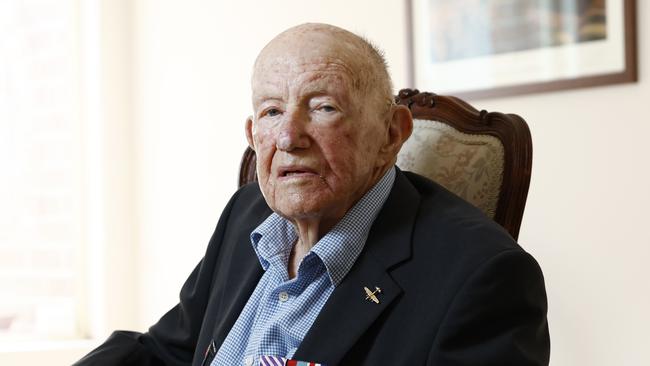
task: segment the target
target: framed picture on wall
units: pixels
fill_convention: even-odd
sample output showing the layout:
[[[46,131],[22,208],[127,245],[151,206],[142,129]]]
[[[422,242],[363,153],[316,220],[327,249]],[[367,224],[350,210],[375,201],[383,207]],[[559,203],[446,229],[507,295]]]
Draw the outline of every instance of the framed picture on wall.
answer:
[[[636,50],[636,8],[633,0],[407,0],[407,20],[410,61],[410,82],[412,87],[443,94],[449,94],[468,99],[507,96],[637,81]]]

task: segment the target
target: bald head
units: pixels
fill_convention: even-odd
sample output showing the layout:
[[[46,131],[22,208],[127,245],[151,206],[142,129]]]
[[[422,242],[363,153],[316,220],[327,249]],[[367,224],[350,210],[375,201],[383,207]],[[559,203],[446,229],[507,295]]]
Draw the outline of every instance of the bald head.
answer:
[[[364,102],[376,103],[384,105],[393,98],[393,88],[391,79],[387,69],[387,64],[380,50],[367,40],[355,34],[341,28],[327,24],[313,23],[306,23],[289,29],[278,35],[265,46],[256,59],[253,75],[253,85],[260,73],[281,64],[298,61],[311,62],[315,60],[332,61],[338,63],[351,76],[354,88]]]

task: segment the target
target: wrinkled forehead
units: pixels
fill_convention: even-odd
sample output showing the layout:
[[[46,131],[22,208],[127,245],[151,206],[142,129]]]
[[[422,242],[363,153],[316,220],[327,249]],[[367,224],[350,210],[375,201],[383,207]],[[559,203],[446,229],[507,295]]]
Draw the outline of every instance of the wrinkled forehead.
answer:
[[[356,89],[355,73],[352,67],[344,60],[334,57],[289,57],[283,55],[276,58],[269,58],[258,64],[254,73],[252,83],[253,101],[277,93],[289,93],[289,91],[298,92],[302,94],[349,94]]]
[[[333,34],[318,32],[301,32],[297,33],[282,34],[274,39],[265,47],[257,58],[253,72],[252,81],[253,93],[265,85],[282,83],[287,84],[302,78],[333,78],[349,83],[348,87],[355,88],[360,84],[357,79],[361,65],[359,61],[363,59],[359,47],[344,39],[337,39]]]
[[[292,74],[320,71],[345,73],[350,76],[356,75],[354,65],[344,57],[339,57],[334,54],[310,54],[306,53],[298,54],[291,52],[285,52],[268,56],[258,60],[253,73],[253,81],[266,77],[269,74],[275,74],[279,73]]]

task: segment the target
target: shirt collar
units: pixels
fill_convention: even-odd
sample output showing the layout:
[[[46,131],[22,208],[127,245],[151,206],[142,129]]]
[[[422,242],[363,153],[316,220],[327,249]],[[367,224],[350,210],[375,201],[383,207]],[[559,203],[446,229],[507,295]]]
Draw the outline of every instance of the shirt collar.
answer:
[[[328,233],[319,240],[305,257],[313,253],[319,257],[325,266],[330,279],[333,285],[337,286],[347,274],[363,249],[372,224],[392,189],[396,174],[395,167],[391,167],[384,175],[345,215]],[[292,223],[276,213],[272,213],[268,218],[251,233],[250,237],[253,247],[264,270],[268,268],[273,258],[277,256],[286,265],[293,245],[298,238]]]

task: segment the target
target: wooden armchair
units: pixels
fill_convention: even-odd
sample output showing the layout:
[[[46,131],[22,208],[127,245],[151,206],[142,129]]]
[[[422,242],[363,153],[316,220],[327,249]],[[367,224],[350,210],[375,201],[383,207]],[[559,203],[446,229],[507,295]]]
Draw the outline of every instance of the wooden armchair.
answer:
[[[410,89],[402,89],[395,98],[396,103],[408,106],[414,118],[414,128],[412,136],[404,145],[398,156],[397,164],[401,169],[414,172],[432,179],[479,208],[507,230],[517,240],[529,187],[532,162],[532,141],[528,126],[522,118],[514,114],[480,111],[458,98],[450,96],[442,96]],[[239,177],[239,186],[256,180],[254,151],[247,147],[242,158]]]

